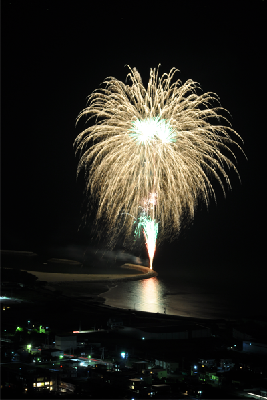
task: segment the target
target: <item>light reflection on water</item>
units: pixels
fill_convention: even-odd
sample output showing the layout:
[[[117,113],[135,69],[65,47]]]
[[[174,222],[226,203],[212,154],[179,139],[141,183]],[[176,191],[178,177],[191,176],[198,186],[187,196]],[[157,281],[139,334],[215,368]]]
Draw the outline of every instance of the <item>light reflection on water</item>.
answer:
[[[188,288],[189,290],[185,291],[184,288],[180,287],[179,282],[165,283],[154,276],[153,278],[136,281],[131,281],[120,283],[115,287],[100,295],[106,299],[105,304],[115,307],[140,311],[145,311],[155,313],[164,313],[173,315],[206,317],[203,312],[199,316],[199,297],[192,288]]]
[[[128,309],[134,309],[140,311],[147,311],[155,313],[159,312],[163,314],[165,306],[163,292],[164,294],[164,284],[155,277],[149,279],[145,279],[137,281],[131,281],[120,283],[115,287],[110,289],[108,292],[102,294],[101,296],[106,298],[106,304],[116,307]]]
[[[136,281],[123,282],[112,288],[107,292],[100,295],[106,299],[105,304],[115,307],[149,312],[192,317],[199,318],[218,318],[235,319],[243,314],[252,313],[254,309],[250,299],[246,302],[246,297],[242,296],[237,296],[236,290],[232,290],[224,285],[216,287],[212,285],[205,287],[200,283],[194,284],[191,282],[173,278],[165,279],[154,277],[153,278]]]
[[[141,281],[141,289],[139,294],[140,302],[136,302],[135,309],[142,311],[147,311],[155,313],[159,312],[160,313],[164,312],[165,305],[162,290],[162,286],[157,278],[155,277],[149,279],[145,279]]]

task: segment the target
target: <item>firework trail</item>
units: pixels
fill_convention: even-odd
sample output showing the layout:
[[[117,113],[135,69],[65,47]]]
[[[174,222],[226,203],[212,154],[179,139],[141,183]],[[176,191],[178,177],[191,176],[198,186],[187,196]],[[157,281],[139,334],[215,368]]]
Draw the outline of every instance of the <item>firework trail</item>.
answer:
[[[94,91],[88,98],[87,107],[77,116],[77,122],[86,117],[87,126],[77,137],[74,143],[76,153],[80,156],[77,172],[85,171],[87,193],[96,203],[96,221],[100,235],[105,231],[111,245],[115,243],[120,231],[124,231],[126,241],[133,237],[133,233],[139,232],[142,225],[150,260],[151,269],[156,243],[165,238],[175,237],[179,232],[183,218],[192,219],[198,202],[202,201],[208,206],[210,199],[216,197],[211,181],[212,177],[218,180],[225,196],[225,185],[231,189],[230,181],[226,171],[232,168],[239,175],[234,163],[237,159],[228,145],[235,145],[242,151],[241,147],[230,137],[234,135],[242,140],[238,134],[232,129],[228,120],[223,114],[227,111],[220,106],[218,95],[211,92],[198,95],[200,85],[192,80],[187,80],[183,85],[180,80],[172,81],[177,70],[175,68],[159,77],[157,68],[151,70],[147,89],[145,89],[138,71],[130,68],[125,84],[113,77],[108,77],[104,82],[105,87]],[[135,216],[135,223],[128,215]]]

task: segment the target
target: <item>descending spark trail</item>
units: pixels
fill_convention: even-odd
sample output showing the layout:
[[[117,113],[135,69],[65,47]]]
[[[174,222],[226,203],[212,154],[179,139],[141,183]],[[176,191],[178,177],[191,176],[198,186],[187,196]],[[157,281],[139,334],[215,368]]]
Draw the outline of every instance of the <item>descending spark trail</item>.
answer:
[[[236,161],[235,155],[228,145],[235,145],[242,151],[241,147],[232,139],[231,134],[241,138],[232,128],[223,113],[227,111],[221,107],[217,95],[210,92],[198,95],[199,84],[189,79],[183,85],[180,80],[172,82],[176,69],[171,69],[170,73],[158,77],[158,68],[151,69],[147,90],[143,85],[140,75],[136,69],[130,69],[129,78],[130,84],[124,83],[113,77],[108,77],[104,82],[105,88],[95,90],[88,98],[87,107],[77,116],[77,123],[85,115],[89,124],[77,137],[74,143],[76,153],[80,156],[77,174],[84,168],[86,181],[86,189],[89,196],[97,202],[96,213],[96,221],[100,235],[106,233],[110,245],[114,245],[122,229],[125,236],[125,243],[132,237],[136,228],[131,218],[125,218],[125,213],[134,216],[143,230],[150,260],[151,269],[156,245],[165,238],[173,238],[178,235],[184,215],[188,219],[192,219],[198,202],[202,201],[208,206],[211,197],[216,198],[210,178],[215,178],[220,184],[225,195],[224,180],[228,188],[232,188],[226,170],[232,168],[239,175],[234,163],[224,152]],[[158,232],[158,222],[161,226]]]
[[[140,223],[143,227],[143,232],[145,237],[147,250],[149,256],[150,262],[150,269],[152,269],[152,266],[154,255],[156,248],[156,242],[158,231],[158,223],[154,220],[153,220],[149,217],[145,216],[141,216],[143,217],[139,219],[139,225]]]

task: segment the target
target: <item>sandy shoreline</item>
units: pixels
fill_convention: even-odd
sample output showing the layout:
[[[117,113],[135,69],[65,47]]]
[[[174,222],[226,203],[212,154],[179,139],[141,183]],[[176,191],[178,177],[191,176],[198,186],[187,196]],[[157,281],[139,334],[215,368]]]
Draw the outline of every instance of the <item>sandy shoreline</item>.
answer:
[[[77,283],[78,282],[82,283],[86,282],[91,283],[103,282],[111,280],[120,280],[125,279],[128,277],[136,277],[136,274],[131,275],[115,274],[80,274],[50,273],[35,271],[26,271],[29,273],[36,276],[38,281],[45,281],[49,283],[58,283],[73,282]]]
[[[29,273],[35,275],[38,279],[36,280],[47,282],[45,286],[47,290],[58,291],[65,295],[73,297],[79,297],[97,299],[100,301],[103,300],[100,295],[106,292],[117,283],[125,281],[134,280],[147,279],[154,276],[157,276],[157,272],[152,270],[147,267],[127,263],[121,266],[121,273],[109,273],[95,274],[85,274],[57,273],[34,271],[26,271]],[[132,270],[132,273],[128,271],[124,273],[123,269]]]
[[[77,282],[84,283],[86,282],[91,283],[100,283],[114,281],[118,281],[140,279],[146,279],[155,276],[157,276],[157,272],[149,269],[148,267],[132,264],[127,263],[121,266],[121,269],[128,269],[135,271],[131,273],[112,273],[112,270],[110,273],[94,274],[85,274],[63,273],[56,273],[27,270],[26,272],[30,273],[36,276],[38,281],[45,281],[51,283]]]

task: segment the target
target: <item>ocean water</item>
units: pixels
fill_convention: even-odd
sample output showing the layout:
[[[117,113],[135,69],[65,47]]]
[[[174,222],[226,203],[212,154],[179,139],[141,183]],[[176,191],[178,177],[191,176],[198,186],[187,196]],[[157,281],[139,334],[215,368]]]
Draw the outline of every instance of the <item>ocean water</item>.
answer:
[[[114,287],[110,288],[108,292],[101,294],[105,299],[105,304],[115,307],[155,313],[165,313],[171,315],[176,315],[190,317],[216,319],[221,318],[230,320],[234,320],[243,317],[267,316],[266,308],[265,294],[257,287],[250,287],[248,282],[239,284],[229,278],[225,280],[219,278],[214,280],[200,279],[187,279],[176,276],[167,276],[165,275],[137,281],[131,281],[119,283]]]
[[[265,265],[261,262],[251,261],[240,258],[237,263],[235,259],[228,263],[218,260],[209,263],[197,262],[193,264],[179,261],[179,264],[166,261],[156,264],[157,277],[142,280],[121,282],[100,295],[105,298],[105,303],[113,307],[158,313],[199,318],[222,319],[237,319],[243,317],[267,317],[267,291]],[[118,259],[117,264],[112,266],[106,263],[106,259],[97,260],[98,270],[103,272],[104,265],[106,273],[110,267],[114,274],[123,262],[138,262],[138,260],[124,259],[126,253],[116,255]],[[30,271],[35,269],[35,262],[31,262],[27,257],[19,256],[9,265],[3,262],[7,261],[2,257],[3,266],[22,268]],[[45,271],[48,265],[41,264]],[[71,272],[68,266],[66,273]],[[78,271],[85,273],[84,269]]]

